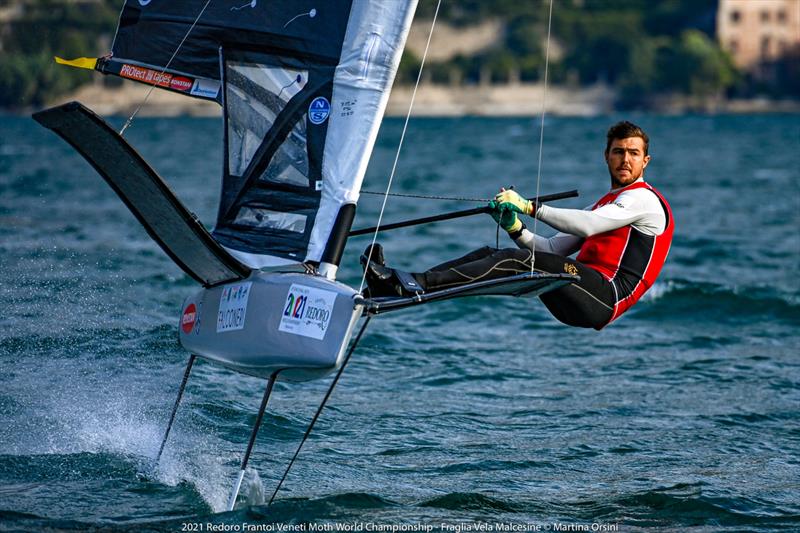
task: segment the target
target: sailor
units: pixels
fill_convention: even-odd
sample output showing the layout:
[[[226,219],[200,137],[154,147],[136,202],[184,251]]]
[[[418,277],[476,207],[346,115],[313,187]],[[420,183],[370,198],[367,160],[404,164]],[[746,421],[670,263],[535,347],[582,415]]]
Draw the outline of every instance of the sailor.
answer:
[[[567,209],[535,204],[513,190],[502,189],[489,204],[492,216],[518,247],[500,249],[484,247],[420,273],[408,273],[387,267],[379,244],[367,248],[361,258],[371,296],[404,296],[528,272],[533,268],[536,272],[577,274],[581,279],[542,295],[540,299],[556,319],[570,326],[602,329],[632,306],[655,282],[669,251],[674,225],[669,204],[659,192],[644,180],[644,171],[650,160],[648,135],[638,126],[626,120],[611,126],[607,133],[607,144],[604,154],[611,180],[611,190],[586,209]],[[532,233],[520,219],[520,215],[531,215],[559,231],[555,236],[547,238]],[[569,257],[577,252],[576,259]]]

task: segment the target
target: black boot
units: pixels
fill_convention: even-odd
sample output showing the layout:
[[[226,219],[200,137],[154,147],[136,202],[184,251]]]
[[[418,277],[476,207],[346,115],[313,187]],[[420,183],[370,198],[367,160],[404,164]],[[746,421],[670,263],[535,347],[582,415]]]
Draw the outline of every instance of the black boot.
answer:
[[[377,243],[367,247],[359,259],[366,273],[367,290],[364,294],[369,297],[394,296],[411,296],[424,291],[413,275],[387,267],[385,261],[382,246]]]

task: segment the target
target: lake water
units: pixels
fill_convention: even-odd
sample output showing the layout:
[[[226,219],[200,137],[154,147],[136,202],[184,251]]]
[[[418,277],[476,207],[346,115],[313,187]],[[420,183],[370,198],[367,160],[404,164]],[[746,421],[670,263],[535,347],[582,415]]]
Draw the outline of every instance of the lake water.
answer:
[[[175,333],[182,300],[197,287],[152,241],[101,178],[61,140],[26,117],[0,117],[0,475],[0,531],[68,530],[183,531],[195,524],[235,527],[281,523],[356,524],[353,532],[397,525],[523,527],[529,531],[576,527],[692,532],[800,530],[800,116],[630,116],[652,136],[649,179],[671,201],[677,225],[672,251],[658,283],[632,310],[602,332],[568,328],[552,319],[538,300],[488,297],[446,301],[374,319],[274,505],[265,504],[330,381],[276,385],[235,512],[222,513],[258,409],[265,382],[232,373],[203,361],[196,365],[162,462],[153,462],[188,357]],[[412,119],[392,191],[402,193],[487,198],[502,185],[535,194],[539,123],[533,119]],[[127,133],[129,140],[208,226],[214,222],[222,157],[219,119],[139,119]],[[579,188],[582,197],[553,205],[583,208],[608,190],[608,178],[602,155],[606,128],[618,118],[547,118],[541,193]],[[390,264],[416,271],[495,241],[495,225],[486,215],[385,233],[381,238]],[[403,122],[393,118],[384,123],[363,189],[384,190]],[[385,222],[476,206],[468,202],[391,198]],[[349,241],[339,279],[357,286],[361,277],[357,257],[370,239],[360,236]],[[375,224],[381,198],[364,194],[354,227]]]

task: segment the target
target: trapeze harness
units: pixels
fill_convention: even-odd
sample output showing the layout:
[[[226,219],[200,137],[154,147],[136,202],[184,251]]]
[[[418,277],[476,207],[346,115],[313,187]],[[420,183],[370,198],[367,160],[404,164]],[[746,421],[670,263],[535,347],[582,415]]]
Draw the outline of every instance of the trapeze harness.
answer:
[[[536,251],[533,268],[541,272],[578,274],[581,280],[540,296],[541,300],[556,319],[568,325],[601,329],[617,318],[628,309],[653,285],[667,257],[673,233],[673,217],[668,203],[660,193],[643,181],[637,181],[629,186],[609,192],[592,205],[591,211],[614,202],[621,193],[644,187],[654,193],[660,202],[666,218],[664,229],[659,235],[647,235],[629,224],[581,239],[573,236],[562,236],[574,240],[579,253],[576,260],[554,252]],[[491,279],[530,271],[532,242],[524,243],[518,240],[519,248],[500,249],[485,247],[414,276],[427,291],[471,282],[481,279]]]

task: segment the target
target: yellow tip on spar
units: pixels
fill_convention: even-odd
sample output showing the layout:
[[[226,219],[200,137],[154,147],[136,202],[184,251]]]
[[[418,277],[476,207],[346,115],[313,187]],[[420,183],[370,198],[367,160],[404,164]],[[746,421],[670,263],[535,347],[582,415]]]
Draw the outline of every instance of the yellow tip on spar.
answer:
[[[56,63],[63,65],[71,66],[76,68],[80,68],[94,70],[96,66],[97,62],[97,58],[93,58],[85,57],[69,60],[64,59],[57,56],[55,58]]]

